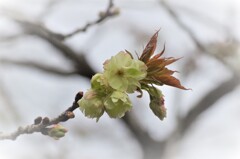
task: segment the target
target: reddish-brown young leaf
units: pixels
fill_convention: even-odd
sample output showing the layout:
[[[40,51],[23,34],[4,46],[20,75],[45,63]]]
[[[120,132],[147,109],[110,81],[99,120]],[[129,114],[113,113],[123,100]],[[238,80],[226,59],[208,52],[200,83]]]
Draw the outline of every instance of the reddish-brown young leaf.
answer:
[[[157,59],[151,58],[146,64],[147,66],[156,65],[162,64],[165,60],[166,59],[162,58]]]
[[[150,40],[143,51],[142,56],[141,54],[140,60],[146,63],[147,63],[151,56],[153,55],[156,48],[157,43],[158,33],[160,31],[157,31],[151,38]]]
[[[165,63],[164,61],[165,65],[165,66],[169,65],[179,60],[180,59],[182,58],[177,58],[169,57],[171,58],[166,58]]]
[[[150,107],[154,114],[161,120],[163,120],[166,116],[166,108],[164,104],[164,99],[162,94],[160,90],[153,86],[156,85],[161,86],[165,84],[166,85],[172,86],[180,89],[187,90],[189,90],[188,89],[181,85],[180,81],[176,78],[171,75],[178,71],[171,70],[165,67],[179,60],[181,58],[167,57],[169,58],[161,57],[164,54],[165,50],[165,44],[163,50],[159,53],[153,56],[157,44],[158,30],[151,38],[139,59],[140,60],[144,62],[147,67],[147,75],[144,79],[140,81],[141,85],[141,89],[144,89],[149,93],[150,97]],[[142,93],[142,91],[140,95],[139,97],[141,97]]]
[[[152,59],[157,59],[161,56],[162,56],[165,51],[165,43],[164,46],[163,50],[159,53],[152,57]]]
[[[170,70],[166,68],[163,69],[156,74],[155,76],[166,75],[171,75],[175,73],[176,72],[178,71],[176,71]]]
[[[190,90],[181,85],[180,81],[176,78],[172,76],[168,75],[160,75],[162,76],[155,77],[156,79],[160,81],[164,84],[175,87],[185,90]]]
[[[179,60],[181,58],[167,57],[169,58],[161,57],[164,54],[165,50],[165,44],[162,51],[154,56],[153,55],[156,48],[157,42],[158,32],[160,31],[157,31],[151,38],[144,50],[140,58],[139,59],[145,63],[147,67],[147,76],[145,80],[143,80],[145,83],[149,83],[154,84],[161,85],[165,84],[171,86],[182,89],[187,90],[185,87],[183,87],[178,79],[172,76],[176,71],[170,70],[165,67]]]

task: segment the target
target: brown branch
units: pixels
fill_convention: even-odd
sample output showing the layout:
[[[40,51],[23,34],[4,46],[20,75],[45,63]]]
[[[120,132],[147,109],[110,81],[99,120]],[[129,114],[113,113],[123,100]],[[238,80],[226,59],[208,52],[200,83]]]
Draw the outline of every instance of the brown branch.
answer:
[[[194,33],[185,23],[181,21],[179,16],[178,15],[165,1],[166,0],[161,0],[160,2],[161,4],[166,10],[169,14],[179,26],[183,30],[187,33],[192,40],[199,49],[204,52],[206,51],[205,47],[202,45],[196,37]]]
[[[94,71],[90,66],[87,61],[84,55],[76,53],[76,52],[59,39],[60,34],[57,34],[52,32],[43,26],[39,24],[35,24],[30,22],[17,19],[14,20],[16,21],[22,26],[26,33],[34,35],[39,37],[45,40],[58,50],[61,55],[65,57],[72,62],[74,67],[77,71],[77,74],[90,78],[94,75],[95,72]]]
[[[25,21],[16,17],[10,15],[9,17],[14,20],[18,23],[23,27],[25,33],[35,35],[47,41],[58,50],[64,56],[73,63],[74,66],[77,71],[77,74],[90,78],[94,75],[95,71],[91,68],[83,54],[79,54],[69,47],[62,41],[66,38],[70,37],[80,32],[84,32],[85,31],[90,27],[96,24],[98,24],[102,22],[108,18],[113,16],[117,14],[117,11],[112,7],[114,7],[113,0],[109,0],[109,3],[107,8],[106,11],[101,14],[98,19],[85,25],[84,27],[78,29],[71,33],[65,35],[53,32],[44,27],[43,25],[34,23],[27,21]]]
[[[69,33],[65,34],[58,33],[51,31],[50,31],[47,29],[45,29],[49,31],[48,32],[47,34],[49,34],[55,38],[60,41],[62,41],[75,35],[81,32],[85,32],[91,27],[97,24],[99,24],[107,20],[108,18],[113,17],[119,14],[119,10],[118,9],[114,7],[114,0],[109,0],[108,5],[105,11],[100,12],[98,18],[95,20],[91,22],[87,23],[83,26]],[[23,21],[22,17],[18,15],[19,13],[12,10],[4,10],[3,12],[6,16],[19,22]],[[52,0],[46,5],[46,9],[44,13],[43,14],[39,16],[38,23],[41,22],[42,17],[43,17],[48,13],[52,6],[59,2],[59,0]],[[39,25],[42,27],[44,26]],[[14,13],[16,14],[13,14]]]
[[[84,93],[80,92],[76,94],[75,99],[72,105],[66,110],[57,117],[52,119],[50,119],[47,117],[43,118],[39,117],[34,120],[34,124],[25,126],[26,127],[20,127],[15,131],[11,133],[0,133],[0,140],[6,140],[4,139],[14,140],[19,136],[25,134],[30,134],[38,132],[40,132],[45,135],[47,135],[46,133],[47,127],[57,124],[61,122],[65,122],[74,117],[73,111],[79,107],[77,103],[78,100],[82,98],[83,94]]]
[[[193,106],[193,107],[184,118],[180,121],[179,126],[180,130],[180,134],[184,134],[189,128],[198,118],[198,117],[211,107],[214,106],[214,102],[215,103],[225,95],[228,93],[232,92],[239,84],[239,76],[233,76],[233,77],[219,85],[218,87],[212,90],[207,94],[197,103]]]
[[[121,118],[121,121],[125,123],[126,127],[130,130],[134,138],[136,138],[140,145],[142,149],[143,153],[145,159],[154,158],[154,159],[157,158],[162,155],[167,145],[165,144],[168,142],[164,141],[157,141],[152,138],[151,137],[146,130],[143,130],[138,122],[128,113],[127,112],[123,118]]]
[[[42,64],[30,61],[19,61],[7,59],[0,59],[0,63],[3,64],[8,64],[20,66],[31,68],[39,70],[43,72],[49,73],[62,76],[66,76],[73,75],[77,74],[77,71],[68,71],[62,70],[59,68],[54,67],[45,65],[46,64]]]
[[[1,37],[0,40],[1,43],[6,42],[11,42],[15,40],[17,40],[23,37],[24,34],[18,34],[9,36]]]
[[[208,26],[210,26],[214,28],[218,28],[224,31],[225,29],[226,31],[227,27],[225,24],[221,23],[215,19],[207,16],[207,15],[201,12],[194,10],[193,8],[181,6],[176,6],[175,8],[179,10],[181,10],[181,12],[183,12],[188,16],[193,18],[198,21],[202,21],[202,23]]]
[[[191,29],[191,28],[187,26],[188,25],[184,23],[175,11],[171,7],[169,4],[167,4],[165,0],[161,0],[160,3],[166,10],[176,23],[192,40],[196,46],[201,52],[199,53],[204,53],[213,57],[218,60],[222,63],[234,73],[232,74],[236,74],[237,73],[235,69],[231,67],[225,59],[210,51],[209,48],[208,48],[200,42],[194,33]],[[237,40],[233,38],[234,41],[238,41]]]
[[[113,0],[109,0],[109,3],[107,8],[105,12],[102,12],[102,14],[100,14],[98,19],[95,20],[84,25],[83,27],[79,28],[72,32],[64,35],[62,36],[62,40],[64,40],[73,36],[78,33],[87,31],[90,27],[100,23],[111,17],[115,16],[117,13],[118,12],[114,12],[113,7],[114,9],[114,5]]]
[[[120,119],[124,122],[126,126],[131,132],[138,141],[139,141],[143,146],[146,141],[148,141],[153,140],[146,131],[145,131],[141,128],[139,123],[129,114],[131,113],[126,113],[124,117]]]

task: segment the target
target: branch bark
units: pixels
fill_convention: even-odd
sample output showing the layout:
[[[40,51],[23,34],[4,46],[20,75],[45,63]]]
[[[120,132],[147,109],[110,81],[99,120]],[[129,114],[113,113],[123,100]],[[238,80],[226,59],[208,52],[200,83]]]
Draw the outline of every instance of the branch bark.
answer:
[[[205,48],[199,41],[196,37],[194,33],[185,23],[180,20],[180,18],[176,12],[172,9],[170,5],[169,5],[163,0],[160,1],[161,4],[166,10],[169,14],[174,20],[182,30],[186,32],[195,44],[201,51],[205,52],[206,50]]]
[[[84,93],[80,92],[76,94],[75,99],[72,105],[57,117],[52,119],[50,119],[47,117],[43,118],[39,117],[34,120],[34,124],[28,125],[24,127],[20,127],[15,131],[11,133],[0,133],[0,140],[4,140],[8,139],[11,140],[15,140],[21,135],[26,134],[30,134],[38,132],[40,132],[45,135],[49,135],[45,133],[47,132],[46,131],[47,127],[57,124],[61,122],[65,122],[74,117],[73,111],[79,107],[77,103],[78,100],[82,98],[83,94]]]
[[[131,132],[133,137],[136,138],[140,145],[142,149],[144,157],[143,155],[143,158],[146,159],[161,159],[162,157],[162,155],[167,145],[166,146],[167,142],[165,141],[157,141],[152,138],[151,137],[146,130],[143,130],[138,122],[131,116],[130,117],[130,113],[126,113],[124,117],[120,119],[122,120],[121,121],[125,123],[126,126],[130,132]]]
[[[72,62],[74,67],[77,71],[77,74],[90,78],[94,75],[94,71],[89,64],[86,59],[84,55],[76,52],[68,46],[63,42],[59,40],[59,34],[54,33],[42,26],[42,25],[20,20],[14,19],[22,26],[26,33],[34,35],[43,39],[50,43],[50,44],[58,50],[61,55],[65,57]]]
[[[109,18],[114,16],[118,14],[117,12],[114,12],[113,7],[114,9],[114,5],[113,0],[109,0],[109,3],[107,8],[106,11],[102,12],[102,15],[100,14],[98,19],[97,19],[94,21],[88,23],[83,26],[84,27],[79,28],[72,32],[64,35],[62,35],[62,39],[60,40],[64,40],[73,36],[81,32],[84,32],[88,30],[88,28],[97,24],[99,24]]]

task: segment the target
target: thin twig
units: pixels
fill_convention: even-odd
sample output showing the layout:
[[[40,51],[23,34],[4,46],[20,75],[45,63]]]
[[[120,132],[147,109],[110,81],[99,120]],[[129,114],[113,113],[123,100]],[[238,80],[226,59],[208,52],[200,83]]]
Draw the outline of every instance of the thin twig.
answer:
[[[66,110],[57,117],[52,119],[50,119],[47,117],[43,118],[43,120],[41,120],[40,117],[39,117],[34,120],[34,124],[28,125],[24,127],[20,127],[15,131],[11,133],[0,133],[0,140],[4,140],[7,139],[12,140],[16,140],[17,137],[24,134],[30,134],[38,132],[40,132],[45,135],[47,135],[45,132],[46,128],[53,125],[57,124],[61,122],[65,122],[70,119],[75,117],[74,116],[73,111],[79,107],[77,103],[78,100],[82,98],[83,94],[84,93],[80,92],[76,94],[75,99],[72,105]],[[37,122],[40,118],[40,122],[41,123]]]
[[[191,28],[186,25],[188,24],[185,24],[174,10],[175,9],[172,9],[170,5],[165,2],[165,0],[161,0],[160,2],[161,4],[166,10],[176,23],[184,32],[186,32],[191,39],[199,50],[200,50],[200,53],[204,53],[211,56],[215,58],[225,65],[231,71],[232,71],[234,75],[236,72],[224,59],[211,52],[207,47],[200,42],[194,33],[191,29]]]
[[[227,27],[226,25],[221,23],[215,19],[213,18],[208,17],[206,14],[202,13],[199,12],[191,8],[182,6],[176,6],[175,8],[182,11],[183,12],[185,12],[187,16],[191,17],[198,21],[202,21],[203,24],[210,26],[214,28],[218,28],[224,31],[225,29],[226,31]]]
[[[195,44],[201,51],[205,52],[206,50],[205,48],[199,41],[196,37],[194,33],[185,23],[180,20],[180,18],[176,12],[163,0],[160,1],[161,4],[172,17],[174,20],[179,26],[181,28],[188,34]]]
[[[113,16],[117,14],[113,12],[112,11],[112,10],[114,6],[113,0],[109,0],[109,2],[108,6],[106,10],[103,14],[104,15],[100,15],[99,18],[94,21],[88,23],[83,26],[84,27],[79,28],[72,32],[64,35],[63,38],[63,40],[69,38],[78,33],[87,31],[88,28],[94,25],[98,24],[102,22],[108,18]]]

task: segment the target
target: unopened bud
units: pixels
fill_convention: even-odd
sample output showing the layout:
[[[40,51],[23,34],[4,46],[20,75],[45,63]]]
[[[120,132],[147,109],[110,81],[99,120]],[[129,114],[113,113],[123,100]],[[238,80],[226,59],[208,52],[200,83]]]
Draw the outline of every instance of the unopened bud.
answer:
[[[65,133],[67,133],[67,129],[61,125],[57,124],[59,125],[54,125],[53,127],[49,129],[48,134],[51,138],[52,137],[57,140],[60,138],[65,136]]]
[[[43,117],[42,124],[44,125],[48,125],[50,121],[51,120],[47,117],[45,117],[44,119]]]
[[[36,125],[41,123],[42,121],[42,117],[37,117],[34,121],[35,126]]]
[[[114,7],[111,12],[113,16],[114,15],[119,15],[120,13],[120,9],[116,7]]]

